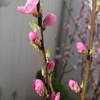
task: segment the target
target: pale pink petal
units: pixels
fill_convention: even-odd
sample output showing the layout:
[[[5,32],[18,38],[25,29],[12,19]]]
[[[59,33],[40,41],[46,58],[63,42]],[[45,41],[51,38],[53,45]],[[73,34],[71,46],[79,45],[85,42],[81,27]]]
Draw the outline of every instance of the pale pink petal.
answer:
[[[25,13],[25,10],[23,6],[19,6],[21,7],[18,7],[18,11],[22,13]]]
[[[26,6],[22,6],[18,7],[18,11],[22,13],[30,14],[31,13],[36,9],[36,6],[39,1],[40,0],[27,0],[26,4],[24,5]]]

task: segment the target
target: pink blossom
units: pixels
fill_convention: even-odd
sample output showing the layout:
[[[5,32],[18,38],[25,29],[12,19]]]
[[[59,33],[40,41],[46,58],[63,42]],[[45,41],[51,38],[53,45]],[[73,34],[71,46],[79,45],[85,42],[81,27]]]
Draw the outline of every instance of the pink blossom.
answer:
[[[44,82],[43,84],[42,80],[38,79],[34,79],[32,87],[33,90],[40,94],[44,92]]]
[[[52,100],[60,100],[60,92],[59,92],[55,94],[55,93],[54,91],[51,95]]]
[[[71,37],[73,36],[73,33],[70,33],[68,34],[70,38]]]
[[[71,48],[67,46],[64,47],[65,50],[69,50]]]
[[[39,38],[37,34],[33,32],[31,32],[30,31],[29,36],[30,41],[35,42],[35,40],[37,40]]]
[[[69,56],[70,55],[69,51],[67,51],[63,54],[66,56]]]
[[[76,70],[77,68],[76,64],[75,66],[74,64],[73,69]]]
[[[36,9],[37,3],[40,1],[38,0],[27,0],[26,4],[24,5],[26,6],[22,6],[18,7],[18,11],[22,13],[28,14],[32,14]]]
[[[63,25],[63,28],[70,29],[70,25],[69,24],[65,22]]]
[[[51,13],[47,15],[43,21],[45,27],[51,26],[55,24],[56,24],[56,15],[55,15]]]
[[[78,51],[78,52],[83,53],[87,50],[86,49],[85,45],[81,42],[77,42],[76,47]]]
[[[69,80],[69,83],[68,84],[70,88],[74,91],[76,91],[78,87],[77,81],[76,83],[74,80]]]
[[[80,16],[78,16],[77,15],[76,20],[80,20]]]
[[[77,35],[75,35],[74,38],[74,40],[79,40],[79,36]]]
[[[82,64],[82,60],[80,58],[78,61],[78,64]]]
[[[56,33],[54,36],[53,34],[53,38],[56,40],[58,36],[57,35]]]
[[[62,61],[62,63],[65,63],[66,61],[67,60],[63,58]]]
[[[59,55],[55,55],[56,60],[57,59],[60,59],[62,57],[59,53]]]
[[[55,66],[55,62],[54,61],[50,61],[48,64],[48,70],[49,72],[53,71]]]
[[[97,58],[98,56],[98,52],[94,52],[93,55],[94,58]]]
[[[55,49],[58,51],[61,49],[58,47]]]
[[[64,44],[62,44],[63,49],[66,45]]]

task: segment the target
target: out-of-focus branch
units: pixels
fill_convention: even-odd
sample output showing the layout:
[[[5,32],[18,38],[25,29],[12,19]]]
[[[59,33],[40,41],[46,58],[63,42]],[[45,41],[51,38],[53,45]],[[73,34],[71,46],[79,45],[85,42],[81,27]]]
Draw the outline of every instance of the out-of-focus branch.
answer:
[[[85,100],[86,92],[87,87],[88,83],[89,74],[90,70],[90,66],[92,61],[91,55],[89,55],[88,57],[87,55],[86,66],[84,70],[84,74],[83,83],[82,92],[80,94],[80,98],[81,96],[80,100]],[[89,52],[92,48],[93,42],[94,33],[95,29],[95,22],[96,12],[95,14],[96,10],[96,0],[92,0],[92,12],[91,25],[90,34],[89,41],[88,50]]]

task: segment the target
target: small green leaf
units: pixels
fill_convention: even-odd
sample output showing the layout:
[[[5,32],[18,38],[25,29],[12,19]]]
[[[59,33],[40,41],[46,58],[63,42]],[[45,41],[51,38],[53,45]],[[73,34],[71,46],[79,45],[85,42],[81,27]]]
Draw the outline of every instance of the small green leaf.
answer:
[[[82,89],[83,87],[83,80],[80,86]]]
[[[37,47],[37,45],[32,42],[29,43],[36,49]]]
[[[100,4],[100,0],[98,0],[97,3],[98,7]]]
[[[41,74],[44,78],[45,76],[45,71],[43,66],[41,70]]]
[[[49,63],[50,57],[50,53],[49,49],[46,49],[46,57],[47,63]]]
[[[92,54],[96,51],[94,50],[96,49],[92,48],[89,53]]]
[[[40,8],[42,11],[42,3],[40,3]]]
[[[34,32],[36,32],[37,31],[38,23],[37,21],[35,22],[32,21],[30,24],[30,25]]]
[[[50,53],[49,49],[46,49],[46,57],[49,58],[50,58]]]

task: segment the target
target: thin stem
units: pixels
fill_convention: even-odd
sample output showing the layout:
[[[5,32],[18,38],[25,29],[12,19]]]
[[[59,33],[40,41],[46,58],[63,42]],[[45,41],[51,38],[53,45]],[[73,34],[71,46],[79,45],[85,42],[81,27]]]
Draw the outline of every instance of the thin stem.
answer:
[[[37,10],[40,15],[38,18],[38,24],[40,28],[40,40],[41,44],[40,51],[39,50],[40,55],[44,68],[45,72],[44,70],[45,74],[44,78],[45,82],[45,85],[49,94],[51,94],[49,93],[51,92],[49,91],[53,92],[53,89],[50,78],[48,76],[48,71],[47,66],[48,64],[46,59],[46,55],[45,50],[44,43],[43,39],[44,41],[43,34],[42,21],[42,16],[40,10],[40,0],[39,1],[37,5]],[[49,85],[50,87],[50,91],[49,90]]]
[[[82,93],[80,93],[81,99],[79,100],[85,100],[85,97],[88,83],[89,74],[90,70],[90,66],[92,61],[91,55],[90,54],[87,58],[86,62],[86,66],[84,70],[83,83]],[[92,47],[93,43],[94,32],[95,28],[95,19],[96,15],[95,11],[96,7],[96,0],[92,0],[92,12],[91,25],[90,33],[89,42],[88,50],[90,51]]]
[[[41,44],[41,48],[40,53],[41,51],[40,55],[41,55],[42,62],[46,71],[45,72],[46,77],[45,82],[46,83],[48,83],[47,70],[47,66],[45,52],[44,43],[43,39],[44,41],[43,36],[42,23],[42,16],[40,17],[38,17],[38,24],[40,28],[40,38]],[[37,10],[39,14],[40,12],[40,0],[39,1],[37,5]]]
[[[54,91],[52,85],[51,80],[48,75],[49,83],[49,84],[52,94]]]

